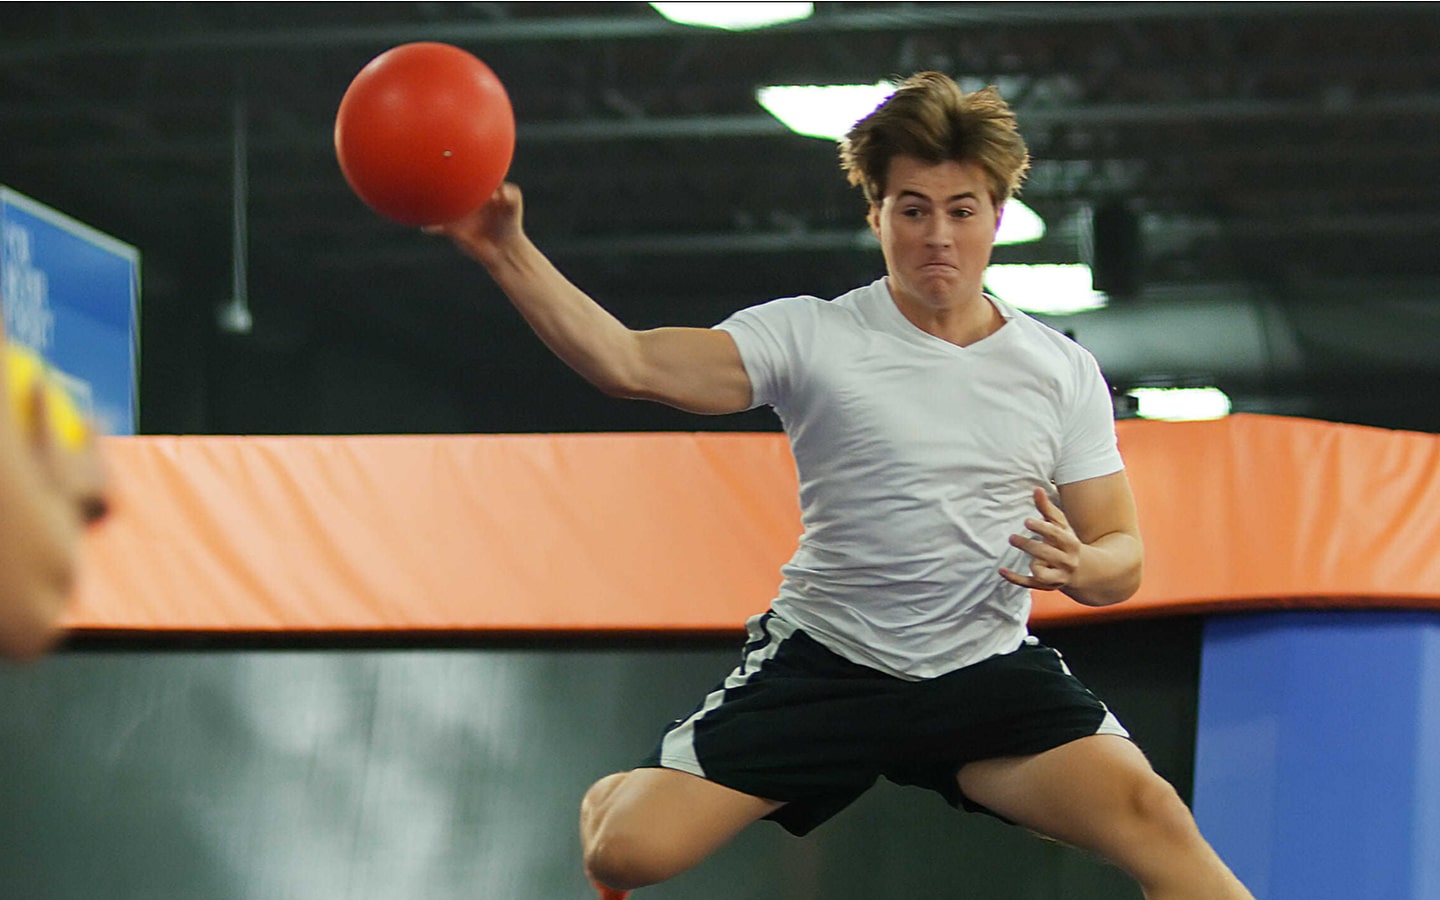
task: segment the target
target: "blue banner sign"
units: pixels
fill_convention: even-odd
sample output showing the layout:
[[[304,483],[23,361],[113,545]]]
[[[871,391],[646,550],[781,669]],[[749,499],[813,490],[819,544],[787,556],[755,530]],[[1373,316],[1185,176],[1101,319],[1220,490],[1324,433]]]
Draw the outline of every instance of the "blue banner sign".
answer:
[[[6,338],[39,352],[74,395],[79,406],[94,417],[104,434],[135,435],[138,415],[138,353],[139,255],[138,250],[10,189],[0,186],[0,306],[3,310]]]

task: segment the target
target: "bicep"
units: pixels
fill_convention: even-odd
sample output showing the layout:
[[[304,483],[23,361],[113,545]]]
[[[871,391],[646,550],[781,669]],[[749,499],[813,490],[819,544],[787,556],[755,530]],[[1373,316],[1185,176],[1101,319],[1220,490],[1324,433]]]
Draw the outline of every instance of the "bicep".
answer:
[[[1061,507],[1072,528],[1083,543],[1090,544],[1107,535],[1118,533],[1130,535],[1139,541],[1140,535],[1137,512],[1131,488],[1125,472],[1121,470],[1112,474],[1083,480],[1058,486]]]
[[[694,413],[716,415],[740,412],[750,408],[752,401],[752,386],[734,338],[725,331],[706,328],[666,327],[635,333],[639,348],[640,370],[636,378],[635,396],[660,402]]]

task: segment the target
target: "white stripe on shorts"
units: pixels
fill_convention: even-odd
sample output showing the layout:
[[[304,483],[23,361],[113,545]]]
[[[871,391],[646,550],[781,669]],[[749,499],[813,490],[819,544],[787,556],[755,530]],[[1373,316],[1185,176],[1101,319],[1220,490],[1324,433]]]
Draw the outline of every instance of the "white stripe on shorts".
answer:
[[[1130,737],[1129,733],[1103,701],[1099,701],[1106,714],[1097,728],[1095,734],[1103,734],[1114,735],[1126,738]],[[1074,677],[1063,657],[1060,653],[1052,648],[1048,648],[1054,653],[1062,669],[1067,676]],[[1029,641],[1039,643],[1032,636]]]
[[[746,655],[741,664],[730,673],[721,686],[707,695],[701,706],[682,723],[668,732],[662,740],[659,761],[661,766],[686,772],[703,778],[707,776],[698,758],[694,745],[695,724],[708,713],[721,705],[727,690],[739,687],[747,683],[764,662],[774,657],[783,643],[794,634],[795,626],[772,614],[767,623],[762,624],[763,615],[755,615],[747,621],[747,642],[758,639],[768,632],[770,639],[767,643]]]

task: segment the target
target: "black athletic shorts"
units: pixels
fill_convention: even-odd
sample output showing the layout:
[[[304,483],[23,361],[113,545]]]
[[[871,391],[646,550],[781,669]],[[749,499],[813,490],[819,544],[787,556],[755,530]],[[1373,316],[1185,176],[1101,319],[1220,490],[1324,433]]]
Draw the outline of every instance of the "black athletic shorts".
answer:
[[[686,718],[670,723],[656,749],[639,765],[682,770],[748,794],[786,803],[769,816],[795,835],[804,835],[851,803],[882,776],[895,783],[933,789],[954,806],[989,812],[961,795],[956,776],[963,765],[982,759],[1035,754],[1096,733],[1127,734],[1107,708],[1069,672],[1058,652],[1030,638],[1020,648],[929,680],[907,681],[842,658],[772,612],[750,619],[741,664]]]

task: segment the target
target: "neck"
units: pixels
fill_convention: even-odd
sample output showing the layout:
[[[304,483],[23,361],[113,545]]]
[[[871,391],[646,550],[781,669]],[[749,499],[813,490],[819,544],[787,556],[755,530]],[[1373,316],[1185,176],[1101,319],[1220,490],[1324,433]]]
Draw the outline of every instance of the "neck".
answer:
[[[968,346],[993,334],[1003,326],[1005,320],[996,306],[980,291],[965,301],[943,306],[932,306],[914,301],[897,294],[888,278],[887,280],[892,299],[904,317],[918,328],[938,338],[962,347]]]

